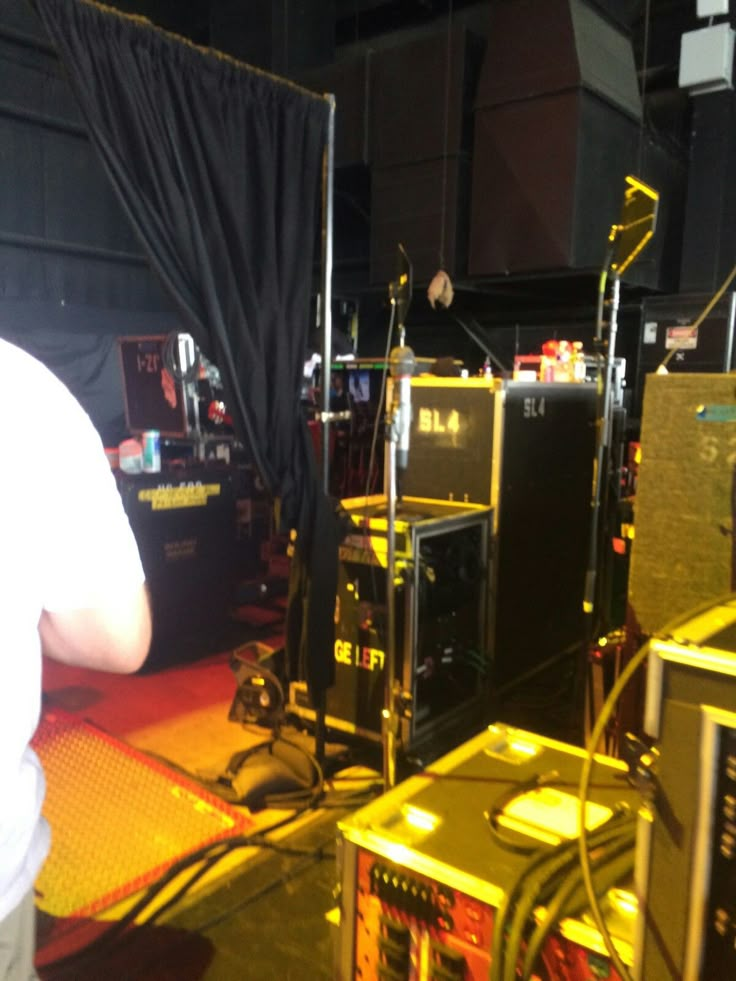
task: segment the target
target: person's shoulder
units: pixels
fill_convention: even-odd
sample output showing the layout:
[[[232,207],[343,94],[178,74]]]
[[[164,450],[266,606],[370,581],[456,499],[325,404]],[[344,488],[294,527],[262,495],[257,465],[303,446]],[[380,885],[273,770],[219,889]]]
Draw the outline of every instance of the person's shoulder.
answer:
[[[19,346],[0,337],[0,364],[5,378],[14,378],[22,384],[44,384],[54,388],[65,388],[49,368],[37,358]]]
[[[2,400],[7,408],[16,413],[30,426],[47,423],[58,430],[71,427],[82,429],[92,425],[87,414],[76,397],[51,369],[36,357],[15,344],[0,338],[0,370],[6,383],[2,393]]]
[[[26,359],[30,357],[25,351],[5,339],[0,337],[0,362],[5,372],[17,365],[24,366]]]

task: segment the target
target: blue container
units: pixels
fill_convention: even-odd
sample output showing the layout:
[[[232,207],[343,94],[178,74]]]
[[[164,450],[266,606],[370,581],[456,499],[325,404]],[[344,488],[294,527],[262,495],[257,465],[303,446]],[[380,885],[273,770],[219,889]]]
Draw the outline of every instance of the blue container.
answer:
[[[143,471],[149,473],[158,473],[161,469],[160,438],[160,432],[157,430],[148,430],[143,433]]]

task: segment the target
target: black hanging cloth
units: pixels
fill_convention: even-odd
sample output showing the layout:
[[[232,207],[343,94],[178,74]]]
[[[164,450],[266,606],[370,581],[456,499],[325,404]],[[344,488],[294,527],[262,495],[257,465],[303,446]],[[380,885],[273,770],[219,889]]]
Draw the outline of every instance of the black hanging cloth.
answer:
[[[150,23],[86,0],[30,0],[58,51],[93,141],[125,209],[183,323],[205,354],[219,366],[236,429],[278,506],[282,530],[297,530],[294,582],[299,585],[290,602],[288,638],[290,663],[299,664],[312,692],[321,693],[334,682],[333,615],[337,575],[338,524],[334,509],[321,490],[314,454],[299,399],[307,343],[315,234],[319,213],[321,172],[329,117],[329,101],[292,84],[156,29]]]

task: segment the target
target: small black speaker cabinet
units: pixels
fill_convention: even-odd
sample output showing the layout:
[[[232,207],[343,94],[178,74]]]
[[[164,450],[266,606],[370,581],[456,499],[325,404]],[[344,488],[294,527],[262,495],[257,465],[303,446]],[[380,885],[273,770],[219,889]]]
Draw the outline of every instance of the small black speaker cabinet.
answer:
[[[151,598],[153,621],[153,638],[146,668],[155,668],[213,653],[218,633],[228,622],[229,608],[233,602],[236,573],[236,506],[232,475],[229,471],[197,467],[185,472],[133,475],[119,474],[118,483],[124,506],[138,545]]]

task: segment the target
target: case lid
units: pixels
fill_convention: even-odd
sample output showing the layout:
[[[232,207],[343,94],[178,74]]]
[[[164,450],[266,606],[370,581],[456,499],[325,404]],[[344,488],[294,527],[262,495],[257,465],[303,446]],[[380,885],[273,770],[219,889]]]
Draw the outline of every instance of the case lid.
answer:
[[[497,490],[500,461],[502,416],[501,401],[503,394],[501,380],[483,378],[471,379],[418,376],[411,381],[411,401],[412,407],[408,467],[396,480],[403,497],[497,507]],[[390,385],[388,394],[389,406],[392,395]]]

